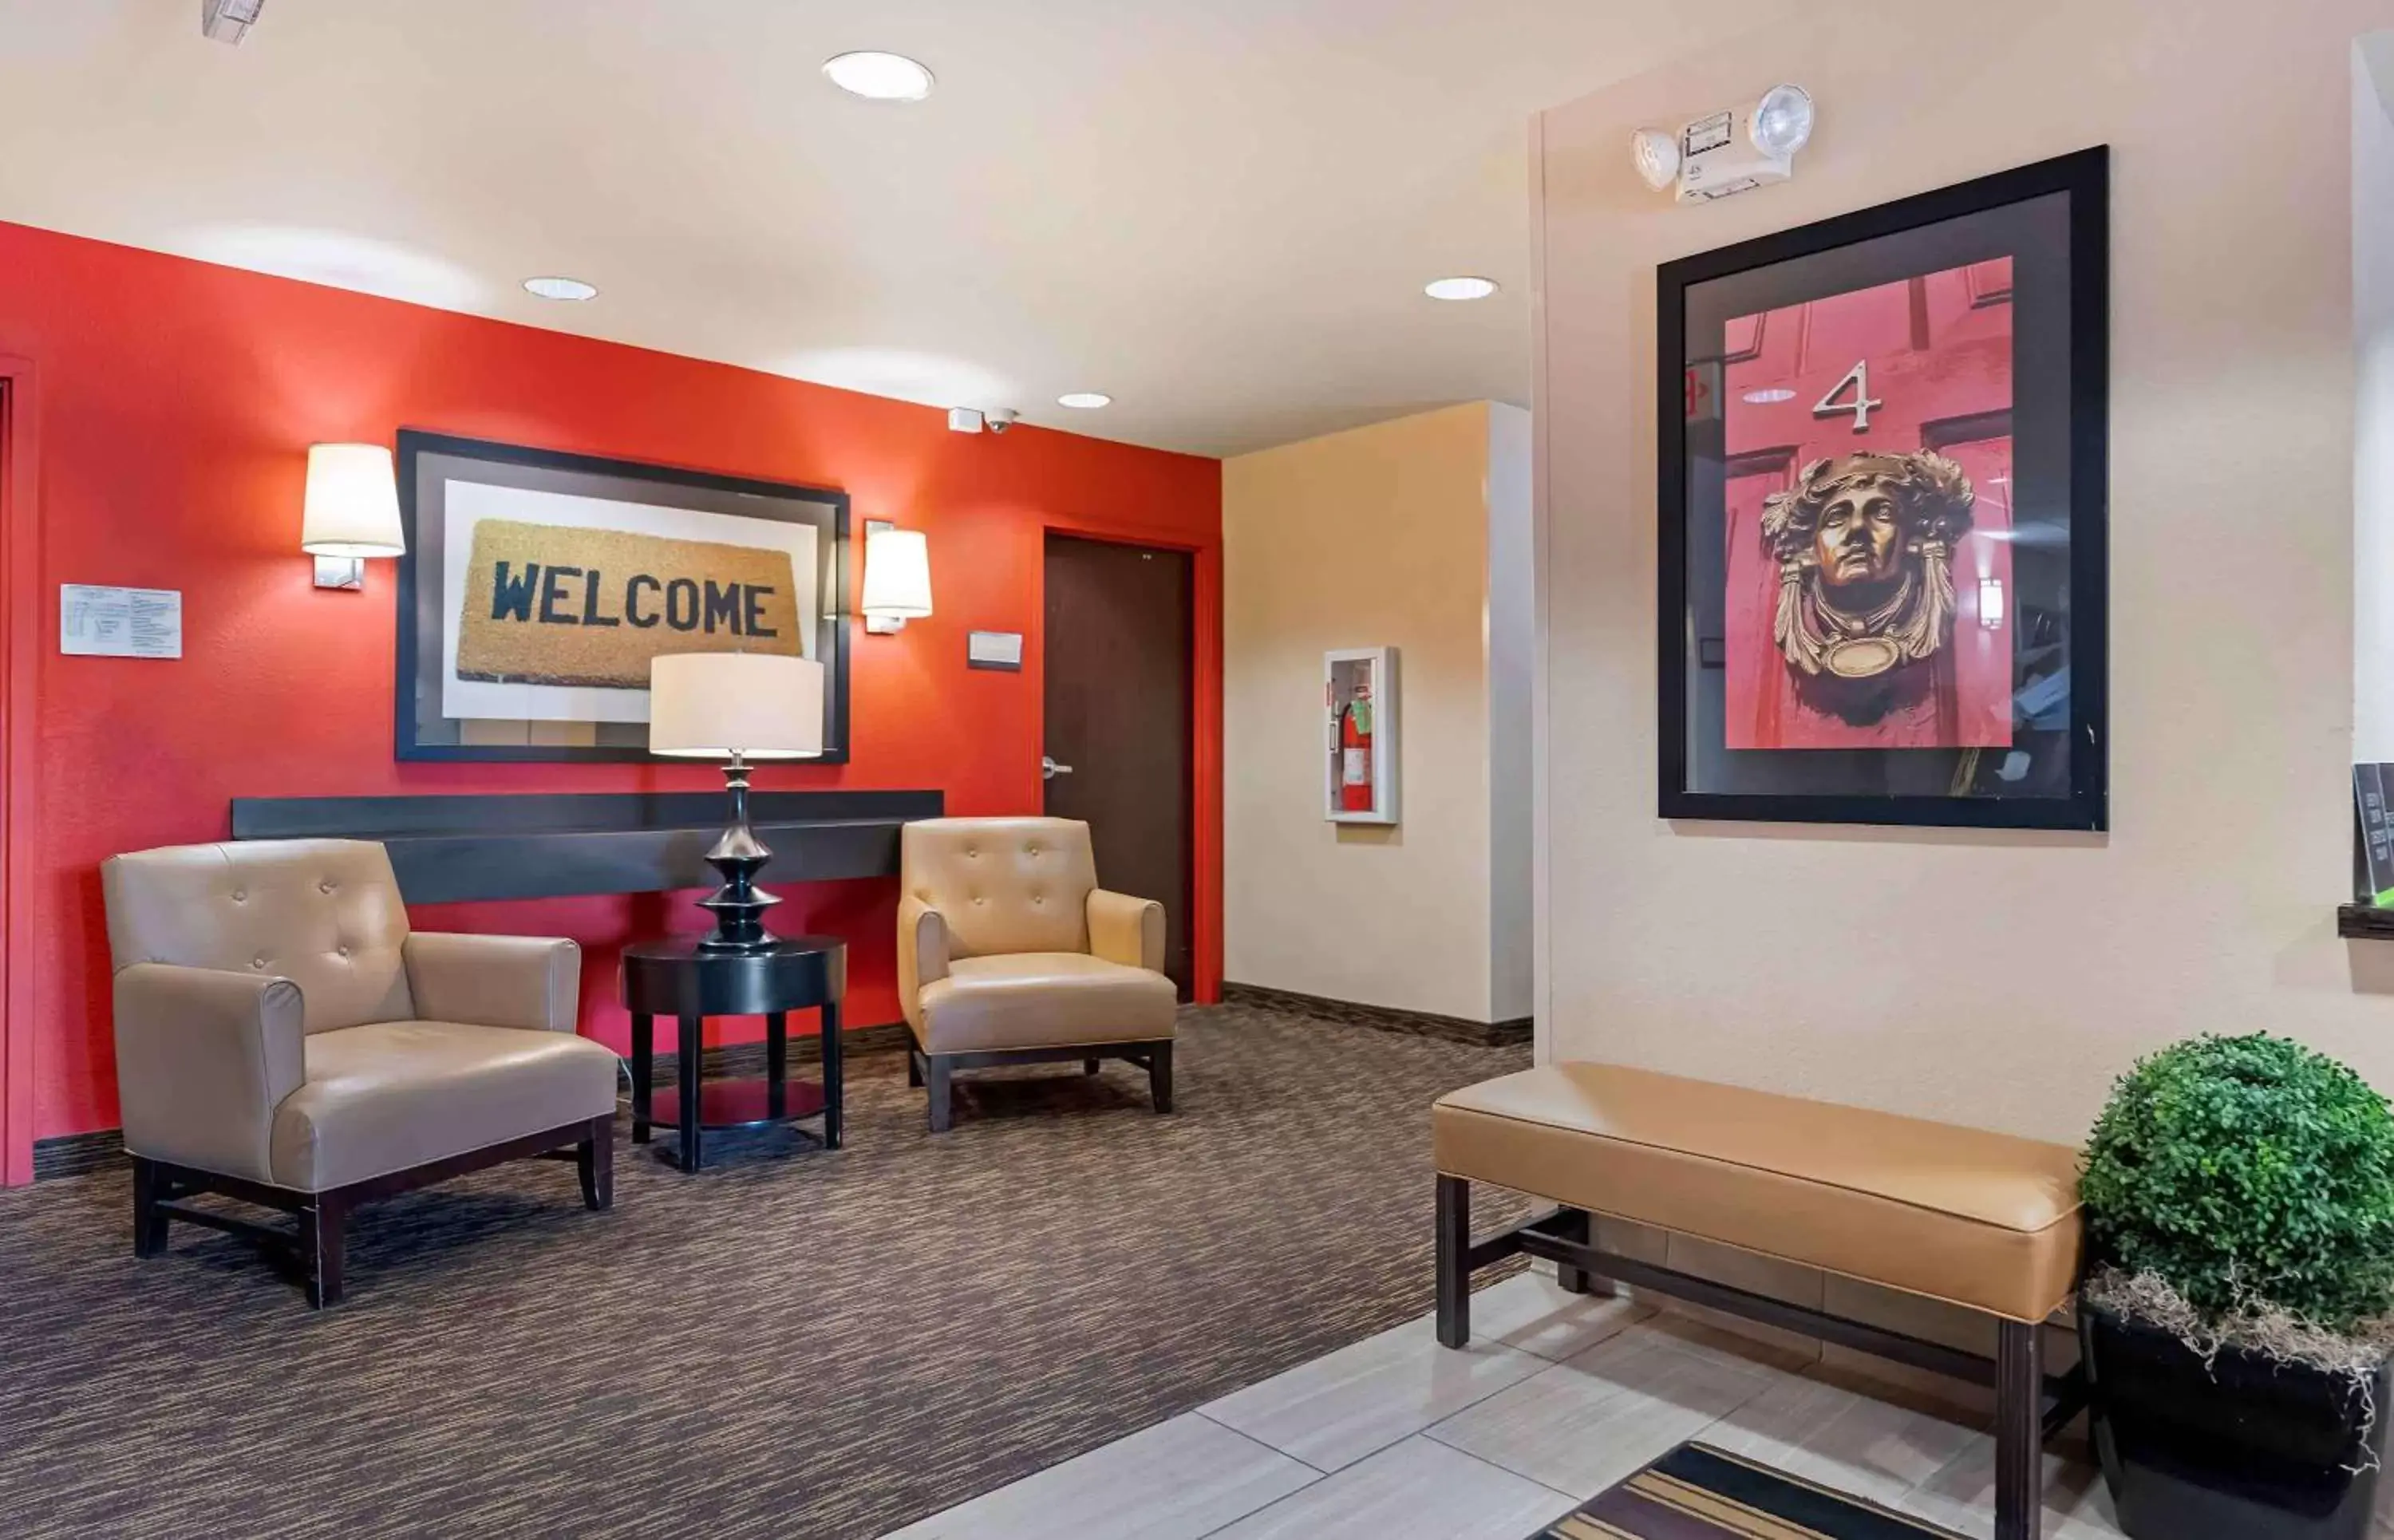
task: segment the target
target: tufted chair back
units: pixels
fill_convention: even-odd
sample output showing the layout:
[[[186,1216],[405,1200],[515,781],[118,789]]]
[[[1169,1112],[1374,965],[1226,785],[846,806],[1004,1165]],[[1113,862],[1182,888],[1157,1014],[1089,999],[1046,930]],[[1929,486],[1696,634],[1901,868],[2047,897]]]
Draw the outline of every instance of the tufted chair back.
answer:
[[[1098,886],[1088,824],[1075,820],[1022,817],[936,819],[905,823],[901,836],[901,890],[938,910],[947,924],[952,957],[1089,952],[1087,896]]]
[[[289,978],[302,990],[308,1033],[414,1017],[402,955],[409,923],[388,854],[378,842],[313,839],[171,847],[113,857],[101,866],[110,942],[115,969],[149,962]]]

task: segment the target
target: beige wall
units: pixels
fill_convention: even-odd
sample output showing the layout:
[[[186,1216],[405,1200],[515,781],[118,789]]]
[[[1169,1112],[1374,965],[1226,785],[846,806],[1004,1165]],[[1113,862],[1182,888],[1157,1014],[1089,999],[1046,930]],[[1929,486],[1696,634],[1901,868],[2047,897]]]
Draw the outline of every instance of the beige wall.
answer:
[[[2351,96],[2354,335],[2356,351],[2354,558],[2355,646],[2354,665],[2355,759],[2366,762],[2394,762],[2394,32],[2378,32],[2362,38],[2353,50]]]
[[[2388,17],[2383,0],[2254,6],[2243,0],[2019,0],[2004,7],[1859,0],[1739,40],[1544,115],[1540,156],[1541,995],[1552,1055],[1602,1058],[2074,1141],[2133,1056],[2187,1033],[2269,1028],[2299,1035],[2394,1088],[2394,944],[2337,941],[2333,909],[2348,892],[2352,705],[2353,351],[2348,165],[2351,39]],[[1657,262],[2103,141],[2113,145],[2111,834],[2099,836],[1663,823],[1655,816],[1653,269]],[[1690,209],[1645,191],[1626,165],[1629,131],[1752,98],[1779,78],[1802,82],[1821,103],[1820,129],[1792,184]]]
[[[1482,1021],[1496,1019],[1492,939],[1491,710],[1487,633],[1491,406],[1475,402],[1230,459],[1224,467],[1226,980]],[[1392,828],[1332,824],[1323,816],[1322,652],[1381,644],[1400,648],[1400,823]],[[1507,985],[1508,1003],[1526,998],[1525,979]],[[1526,893],[1525,865],[1509,880]]]
[[[1492,1020],[1526,1020],[1533,1015],[1534,953],[1532,873],[1534,865],[1534,792],[1533,685],[1537,658],[1532,415],[1526,409],[1493,402],[1489,408],[1487,656],[1491,877]]]

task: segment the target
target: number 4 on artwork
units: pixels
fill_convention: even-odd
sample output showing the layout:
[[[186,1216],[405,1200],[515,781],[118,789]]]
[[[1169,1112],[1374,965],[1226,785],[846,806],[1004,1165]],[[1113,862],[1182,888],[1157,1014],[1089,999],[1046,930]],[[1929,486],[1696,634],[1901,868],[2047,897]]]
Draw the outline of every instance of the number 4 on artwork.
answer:
[[[1867,431],[1870,413],[1884,406],[1885,401],[1870,397],[1868,361],[1864,359],[1857,362],[1811,409],[1816,418],[1851,412],[1854,419],[1853,428],[1856,433]],[[1843,403],[1837,400],[1850,388],[1853,399]]]

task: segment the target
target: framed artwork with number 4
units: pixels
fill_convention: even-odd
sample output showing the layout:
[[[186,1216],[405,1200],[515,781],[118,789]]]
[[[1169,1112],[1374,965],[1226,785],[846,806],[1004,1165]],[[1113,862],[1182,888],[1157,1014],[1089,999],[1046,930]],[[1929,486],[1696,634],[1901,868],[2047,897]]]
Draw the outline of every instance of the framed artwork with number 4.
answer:
[[[1660,270],[1660,811],[1664,817],[2095,829],[2105,828],[2106,155],[2098,149],[1669,264]]]

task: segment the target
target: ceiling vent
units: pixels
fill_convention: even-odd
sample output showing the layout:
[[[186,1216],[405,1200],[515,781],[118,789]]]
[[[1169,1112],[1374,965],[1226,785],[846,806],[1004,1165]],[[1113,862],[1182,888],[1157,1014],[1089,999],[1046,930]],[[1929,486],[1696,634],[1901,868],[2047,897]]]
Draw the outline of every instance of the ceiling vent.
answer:
[[[239,45],[243,39],[262,11],[266,0],[202,0],[202,31],[207,38],[230,45]]]

